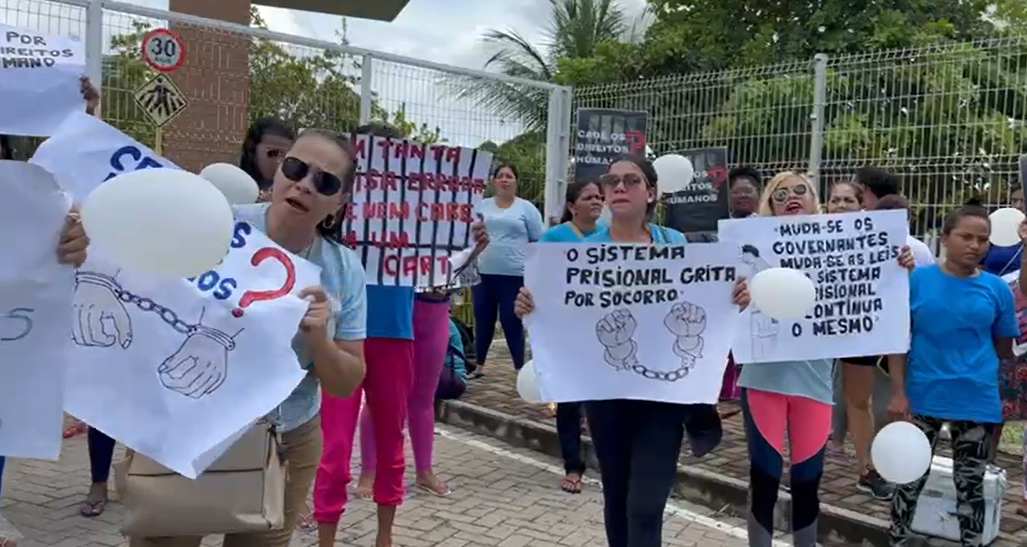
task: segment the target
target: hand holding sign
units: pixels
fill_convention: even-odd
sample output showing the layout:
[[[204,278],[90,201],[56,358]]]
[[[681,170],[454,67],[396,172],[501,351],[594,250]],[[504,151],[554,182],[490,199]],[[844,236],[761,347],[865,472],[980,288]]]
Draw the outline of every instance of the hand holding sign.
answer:
[[[300,330],[309,343],[323,342],[329,338],[328,327],[331,317],[332,306],[323,287],[318,286],[304,288],[298,295],[301,299],[308,299],[311,303],[300,324]]]

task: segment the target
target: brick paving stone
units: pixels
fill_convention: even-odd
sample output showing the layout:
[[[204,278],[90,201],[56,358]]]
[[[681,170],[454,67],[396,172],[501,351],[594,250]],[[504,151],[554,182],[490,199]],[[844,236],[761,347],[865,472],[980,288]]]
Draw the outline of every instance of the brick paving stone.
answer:
[[[436,471],[454,492],[444,499],[420,493],[408,497],[397,516],[394,544],[398,547],[568,547],[605,545],[601,496],[596,484],[587,484],[584,493],[575,496],[558,490],[561,468],[556,460],[525,450],[502,446],[500,442],[440,425],[435,446]],[[78,515],[78,504],[86,493],[89,474],[85,435],[65,441],[60,461],[11,460],[5,473],[0,513],[25,537],[18,542],[19,547],[121,547],[129,545],[117,530],[125,508],[112,501],[103,515],[91,520]],[[668,516],[664,539],[667,546],[743,547],[746,541],[679,516]],[[376,525],[372,503],[356,500],[348,508],[335,545],[374,546]],[[315,535],[297,532],[291,547],[316,545]],[[207,538],[205,546],[221,545],[217,538]],[[706,515],[706,509],[685,507],[691,511]],[[737,527],[741,522],[724,520],[727,525]],[[407,461],[413,462],[408,450]]]
[[[527,404],[516,393],[516,375],[505,344],[500,337],[490,351],[484,377],[470,381],[468,388],[461,400],[519,418],[555,426],[555,419],[546,418],[542,406]],[[889,520],[889,506],[887,502],[877,501],[856,489],[854,461],[829,456],[826,460],[821,492],[821,502],[827,504],[884,520]],[[711,455],[701,459],[694,459],[686,449],[682,453],[681,463],[748,482],[748,458],[741,415],[737,414],[724,421],[724,437],[721,444]],[[1023,478],[1021,456],[1001,453],[997,462],[1006,472],[1009,486],[1003,506],[1001,530],[1017,539],[1018,545],[1027,545],[1027,519],[1017,512],[1022,506],[1022,490]],[[951,452],[946,442],[941,441],[938,454],[951,457]],[[735,403],[721,403],[725,411],[736,407]]]

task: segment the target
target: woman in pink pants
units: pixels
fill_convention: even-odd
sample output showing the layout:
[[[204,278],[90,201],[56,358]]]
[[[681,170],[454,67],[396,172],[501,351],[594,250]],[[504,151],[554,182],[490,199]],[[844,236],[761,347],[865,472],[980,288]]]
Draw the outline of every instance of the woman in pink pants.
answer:
[[[434,474],[432,463],[434,432],[434,399],[445,358],[449,335],[449,294],[427,292],[417,294],[413,315],[414,341],[414,360],[413,383],[407,404],[409,430],[416,471],[415,486],[423,491],[440,496],[448,495],[450,491]],[[367,495],[374,480],[377,459],[375,443],[370,441],[375,438],[371,407],[365,407],[361,420],[361,474],[357,489],[361,495]]]

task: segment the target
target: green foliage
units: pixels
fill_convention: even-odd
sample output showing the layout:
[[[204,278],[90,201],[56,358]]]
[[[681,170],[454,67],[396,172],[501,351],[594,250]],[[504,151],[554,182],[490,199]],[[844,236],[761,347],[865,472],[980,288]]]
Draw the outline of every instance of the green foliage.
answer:
[[[858,166],[871,162],[902,173],[911,201],[929,205],[918,218],[920,231],[935,227],[949,206],[977,193],[998,197],[1015,170],[1016,155],[1027,151],[1027,5],[1021,0],[897,0],[889,2],[853,2],[842,0],[801,3],[774,0],[648,0],[654,19],[641,43],[604,42],[587,58],[561,58],[557,63],[556,82],[580,86],[575,91],[577,106],[642,109],[650,113],[649,141],[657,153],[702,146],[728,145],[733,163],[751,163],[771,171],[784,168],[805,169],[812,143],[815,54],[828,54],[821,171],[829,178],[847,176]]]
[[[352,131],[358,126],[360,109],[359,79],[360,65],[354,58],[333,51],[307,50],[300,52],[279,43],[253,37],[249,42],[249,89],[247,110],[250,121],[266,116],[277,116],[295,128],[315,127],[341,131]],[[112,36],[111,41],[112,54],[105,61],[102,110],[106,120],[144,144],[153,146],[155,133],[153,126],[134,102],[132,93],[154,74],[140,58],[140,40],[150,25],[136,21],[131,32]],[[377,100],[372,100],[371,118],[393,124],[404,136],[429,143],[442,141],[439,128],[416,123],[407,118],[404,105],[390,115]],[[251,8],[251,20],[254,27],[266,29],[266,25],[256,8]],[[341,43],[346,44],[345,22],[337,34]],[[236,105],[222,105],[228,108]]]

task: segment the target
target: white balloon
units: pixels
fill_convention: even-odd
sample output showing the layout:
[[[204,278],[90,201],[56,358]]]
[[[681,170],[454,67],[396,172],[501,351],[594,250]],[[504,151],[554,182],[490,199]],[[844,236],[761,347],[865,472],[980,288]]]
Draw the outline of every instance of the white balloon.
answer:
[[[803,272],[789,268],[770,268],[761,271],[755,275],[749,283],[751,302],[755,309],[774,319],[781,320],[794,320],[803,318],[810,309],[814,306],[816,295],[814,284]]]
[[[991,231],[990,240],[992,244],[999,246],[1009,246],[1014,245],[1020,242],[1018,230],[1020,225],[1025,219],[1025,214],[1019,209],[1010,207],[997,210],[990,214]]]
[[[199,174],[221,191],[230,204],[251,204],[257,201],[259,190],[257,183],[245,171],[234,165],[226,163],[217,163],[205,167]]]
[[[668,154],[658,158],[653,162],[653,166],[657,173],[659,192],[665,194],[671,194],[685,189],[694,180],[694,168],[691,161],[682,155],[674,154]]]
[[[541,403],[542,401],[537,374],[533,361],[526,362],[518,373],[516,386],[519,396],[525,401],[529,403]]]
[[[81,219],[92,246],[120,267],[167,277],[189,277],[201,274],[215,267],[228,252],[234,225],[232,209],[222,193],[205,179],[185,171],[153,168],[139,170],[118,176],[102,184],[87,197],[81,208]]]
[[[885,480],[895,484],[908,484],[921,478],[930,468],[932,456],[929,441],[923,432],[912,423],[902,421],[889,424],[878,433],[872,443],[871,456],[874,467]]]

